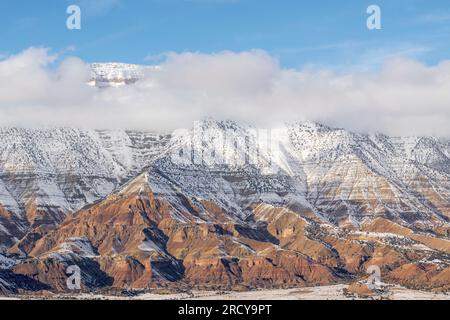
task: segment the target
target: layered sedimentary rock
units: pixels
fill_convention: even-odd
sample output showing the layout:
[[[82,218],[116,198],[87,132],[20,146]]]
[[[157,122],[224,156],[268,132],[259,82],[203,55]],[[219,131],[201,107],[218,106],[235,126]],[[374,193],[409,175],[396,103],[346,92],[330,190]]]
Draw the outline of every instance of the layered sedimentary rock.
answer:
[[[136,175],[161,152],[169,138],[160,134],[123,131],[90,131],[64,128],[43,130],[33,129],[6,128],[0,130],[0,239],[0,249],[5,248],[24,237],[30,230],[34,230],[35,235],[26,235],[31,238],[39,234],[39,227],[46,229],[62,222],[67,215],[77,211],[86,205],[95,202],[108,195],[128,180]]]
[[[67,290],[67,267],[77,265],[81,270],[84,291],[111,288],[152,288],[160,285],[229,287],[311,286],[354,281],[367,276],[366,271],[371,266],[379,267],[384,280],[416,288],[446,290],[450,281],[448,277],[450,242],[449,238],[450,166],[448,141],[432,138],[395,138],[382,135],[363,135],[309,123],[292,124],[272,131],[256,131],[230,122],[203,121],[192,130],[166,135],[125,131],[119,132],[66,129],[29,130],[21,129],[3,129],[0,135],[0,235],[3,256],[8,259],[1,268],[18,277],[24,277],[45,288],[58,291]]]

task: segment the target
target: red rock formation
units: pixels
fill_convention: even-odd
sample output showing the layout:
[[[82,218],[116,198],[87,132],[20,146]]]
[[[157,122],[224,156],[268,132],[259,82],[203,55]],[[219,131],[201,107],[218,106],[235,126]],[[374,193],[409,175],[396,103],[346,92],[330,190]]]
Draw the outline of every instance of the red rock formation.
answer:
[[[440,270],[436,264],[421,264],[417,261],[432,256],[410,246],[391,245],[393,240],[382,233],[392,234],[395,241],[411,241],[417,244],[426,244],[438,252],[445,253],[447,240],[424,234],[416,234],[411,230],[385,219],[367,220],[362,226],[362,232],[340,229],[314,218],[307,209],[301,209],[297,212],[284,208],[277,208],[263,203],[251,205],[252,215],[248,218],[249,223],[230,218],[220,206],[211,201],[203,202],[205,212],[198,208],[190,198],[179,194],[177,200],[185,205],[182,210],[174,208],[169,200],[155,194],[145,181],[141,181],[68,218],[54,230],[46,230],[40,226],[30,233],[11,250],[29,253],[29,259],[13,268],[15,273],[32,278],[58,291],[65,291],[66,269],[68,265],[80,265],[83,274],[84,288],[88,290],[104,287],[146,289],[159,284],[175,282],[198,286],[220,286],[229,288],[240,285],[255,287],[302,286],[327,285],[348,280],[352,277],[366,277],[366,269],[373,264],[379,266],[384,280],[419,288],[426,288],[431,279],[436,287],[446,288],[450,281],[448,268]]]

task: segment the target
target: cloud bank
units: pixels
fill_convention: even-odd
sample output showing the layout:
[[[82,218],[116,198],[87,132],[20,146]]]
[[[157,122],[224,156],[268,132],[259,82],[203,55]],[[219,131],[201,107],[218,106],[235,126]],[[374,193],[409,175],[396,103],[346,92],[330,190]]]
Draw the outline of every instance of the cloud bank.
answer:
[[[193,121],[205,118],[228,119],[250,123],[260,127],[273,127],[286,121],[309,120],[361,132],[381,132],[393,135],[429,135],[450,136],[450,61],[444,61],[435,66],[426,66],[412,59],[398,58],[386,61],[382,69],[376,72],[354,73],[336,73],[330,70],[290,70],[281,68],[276,59],[263,51],[225,52],[214,54],[187,53],[169,54],[157,70],[149,70],[141,81],[125,87],[101,89],[87,86],[90,75],[89,65],[75,57],[65,59],[55,66],[57,57],[44,48],[31,48],[25,51],[0,61],[0,126],[40,127],[45,126],[67,126],[97,128],[122,128],[152,130],[168,130],[191,126]]]

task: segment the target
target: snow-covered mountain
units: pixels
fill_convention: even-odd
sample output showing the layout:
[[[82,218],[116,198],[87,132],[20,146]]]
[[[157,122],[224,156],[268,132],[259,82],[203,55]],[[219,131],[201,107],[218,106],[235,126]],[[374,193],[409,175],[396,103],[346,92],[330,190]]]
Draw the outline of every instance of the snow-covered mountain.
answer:
[[[8,212],[12,218],[8,219],[0,215],[0,247],[10,245],[24,234],[30,226],[37,226],[41,224],[54,224],[62,221],[66,214],[75,212],[84,206],[94,202],[109,194],[122,184],[139,173],[156,157],[165,151],[165,146],[170,138],[169,136],[147,132],[82,130],[65,128],[41,130],[35,129],[3,128],[0,132],[0,208]]]
[[[317,215],[336,225],[350,224],[356,226],[367,216],[383,215],[412,224],[418,223],[426,227],[429,223],[449,220],[450,178],[450,166],[448,141],[425,137],[405,138],[357,134],[312,123],[299,123],[268,131],[262,131],[270,140],[270,146],[253,130],[228,122],[203,121],[191,131],[173,135],[145,132],[80,130],[67,128],[39,130],[10,128],[0,130],[0,206],[13,216],[14,226],[2,219],[0,234],[13,237],[6,244],[16,241],[30,225],[60,222],[65,216],[101,199],[143,172],[146,167],[156,168],[165,178],[162,183],[176,183],[182,192],[195,198],[214,200],[235,215],[245,217],[245,210],[251,203],[261,202],[277,205],[300,204],[311,208]],[[180,158],[180,151],[190,156]]]
[[[140,131],[107,131],[60,128],[36,129],[0,128],[0,284],[11,290],[24,283],[26,288],[41,288],[42,284],[64,291],[60,265],[83,264],[91,282],[86,287],[123,286],[145,287],[154,282],[184,280],[194,283],[247,283],[253,286],[284,283],[327,284],[365,273],[364,268],[372,263],[382,266],[393,280],[406,285],[412,279],[436,279],[433,286],[450,288],[450,140],[430,137],[391,137],[380,134],[361,134],[309,122],[291,123],[268,131],[233,122],[205,120],[195,124],[191,130],[178,130],[170,134]],[[93,68],[93,84],[103,87],[132,84],[142,78],[143,67],[118,64],[95,64]],[[31,277],[33,281],[27,283],[22,276]],[[422,287],[430,281],[417,280]]]

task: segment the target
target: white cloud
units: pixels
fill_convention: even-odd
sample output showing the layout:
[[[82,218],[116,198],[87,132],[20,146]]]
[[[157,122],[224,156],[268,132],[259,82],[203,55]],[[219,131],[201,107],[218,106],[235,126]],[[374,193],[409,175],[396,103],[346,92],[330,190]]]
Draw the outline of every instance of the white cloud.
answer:
[[[411,59],[397,58],[387,61],[382,70],[341,74],[328,70],[288,70],[281,68],[276,60],[262,50],[238,53],[228,52],[213,54],[186,53],[180,54],[170,53],[159,70],[148,72],[143,80],[133,85],[119,88],[97,89],[86,85],[89,75],[89,66],[77,58],[68,58],[55,68],[51,65],[55,58],[45,49],[32,48],[0,62],[0,126],[68,126],[106,128],[134,128],[152,130],[166,130],[190,126],[193,121],[206,117],[250,122],[262,127],[269,127],[285,121],[310,120],[358,131],[374,131],[397,135],[422,135],[435,134],[450,137],[450,61],[443,61],[439,65],[430,67]]]

